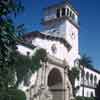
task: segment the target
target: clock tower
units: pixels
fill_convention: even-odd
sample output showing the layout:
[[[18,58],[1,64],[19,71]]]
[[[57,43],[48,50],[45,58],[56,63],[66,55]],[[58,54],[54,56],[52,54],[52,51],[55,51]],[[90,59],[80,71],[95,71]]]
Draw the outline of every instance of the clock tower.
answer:
[[[52,5],[46,8],[44,8],[44,16],[42,22],[42,23],[44,27],[44,33],[48,35],[54,36],[55,37],[59,37],[65,39],[72,47],[72,48],[78,52],[78,40],[79,26],[79,22],[78,20],[79,14],[75,9],[69,2],[69,1],[66,0],[66,1],[61,2],[57,4]]]

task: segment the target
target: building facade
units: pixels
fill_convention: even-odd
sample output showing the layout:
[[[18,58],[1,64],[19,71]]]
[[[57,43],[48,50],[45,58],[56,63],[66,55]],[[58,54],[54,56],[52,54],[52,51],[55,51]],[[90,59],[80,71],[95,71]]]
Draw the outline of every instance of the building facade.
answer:
[[[82,70],[80,70],[80,76],[79,80],[76,80],[76,86],[79,86],[79,88],[76,94],[76,96],[80,96],[91,97],[95,97],[96,96],[95,91],[96,88],[98,83],[99,83],[100,79],[100,71],[99,71],[94,68],[89,68],[85,67],[84,70],[84,74],[82,74]],[[83,75],[84,77],[84,83],[83,80]]]
[[[68,76],[68,69],[70,69],[76,65],[77,64],[77,59],[80,59],[79,48],[79,40],[78,42],[79,36],[79,14],[74,8],[68,1],[65,1],[58,4],[53,5],[46,8],[44,8],[44,16],[42,22],[42,23],[44,27],[44,31],[42,32],[32,32],[24,36],[24,40],[29,44],[36,47],[34,49],[26,46],[22,44],[17,45],[18,50],[21,54],[26,55],[27,55],[27,52],[31,57],[37,49],[42,48],[46,50],[47,51],[48,61],[45,63],[43,63],[43,66],[38,70],[34,73],[32,75],[30,79],[30,84],[27,86],[24,85],[24,81],[20,84],[18,88],[22,90],[26,93],[27,99],[28,100],[69,100],[73,99],[73,97],[72,86]],[[87,68],[85,68],[85,75],[84,73],[85,80],[85,84],[83,84],[82,85],[82,78],[80,73],[80,79],[78,80],[76,80],[76,86],[79,86],[79,89],[76,94],[78,96],[82,96],[82,91],[83,85],[84,85],[84,94],[85,96],[89,96],[91,95],[95,96],[94,91],[95,86],[96,82],[98,82],[99,73],[97,73],[97,72]],[[81,73],[81,68],[80,71]],[[91,82],[91,86],[90,84]]]

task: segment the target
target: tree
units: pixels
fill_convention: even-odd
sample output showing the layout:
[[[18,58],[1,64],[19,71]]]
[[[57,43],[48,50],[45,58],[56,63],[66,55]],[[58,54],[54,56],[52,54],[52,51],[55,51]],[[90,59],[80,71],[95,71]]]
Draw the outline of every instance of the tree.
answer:
[[[26,100],[26,97],[24,92],[20,90],[13,88],[9,88],[7,92],[6,91],[6,95],[5,92],[0,92],[0,100]]]
[[[82,71],[81,75],[82,73],[83,83],[83,92],[82,93],[84,98],[84,69],[85,67],[89,68],[93,68],[92,61],[90,57],[85,54],[84,54],[79,61],[80,63],[81,66],[82,64]]]
[[[68,73],[69,79],[72,85],[73,91],[73,95],[75,96],[77,89],[77,87],[75,87],[75,80],[78,79],[79,79],[79,71],[78,67],[73,67],[72,69],[68,71]]]
[[[12,17],[16,17],[16,16],[19,12],[23,11],[23,7],[21,1],[22,0],[0,0],[0,100],[11,100],[13,94],[12,93],[14,92],[10,92],[11,94],[9,95],[9,91],[13,91],[10,89],[13,88],[17,91],[19,91],[14,87],[15,85],[15,75],[17,75],[18,81],[17,83],[19,83],[25,76],[29,71],[31,69],[32,73],[33,72],[41,66],[41,62],[43,62],[47,59],[44,59],[46,54],[45,52],[44,54],[44,50],[37,50],[37,52],[32,57],[32,59],[29,59],[31,58],[20,55],[16,55],[16,43],[19,43],[19,36],[17,35],[23,35],[20,33],[22,33],[24,29],[23,30],[23,25],[20,25],[16,27],[13,22]],[[25,69],[22,72],[22,70],[24,67]],[[20,67],[19,67],[15,65],[20,65]],[[21,65],[25,65],[26,66],[21,66]],[[20,61],[19,59],[20,57]],[[7,97],[9,96],[9,98]]]
[[[81,57],[80,62],[80,64],[84,66],[85,67],[89,68],[93,68],[93,66],[91,58],[85,54]]]
[[[16,27],[13,22],[12,17],[13,14],[14,16],[15,17],[18,12],[22,11],[23,7],[20,0],[19,1],[17,0],[0,0],[0,96],[3,96],[5,97],[5,99],[3,99],[0,97],[0,100],[10,100],[8,99],[6,94],[8,93],[9,87],[13,85],[14,83],[15,71],[14,64],[15,60],[14,56],[13,56],[16,50],[16,42],[18,38],[17,39],[16,31]]]
[[[36,51],[32,56],[32,57],[22,55],[17,52],[16,55],[16,61],[14,67],[15,65],[16,75],[17,79],[16,86],[18,86],[18,84],[24,80],[25,81],[27,82],[25,82],[27,86],[29,84],[27,83],[30,78],[31,74],[38,70],[42,65],[42,63],[46,62],[47,58],[47,55],[46,50],[45,50],[41,48],[41,49],[36,50]]]

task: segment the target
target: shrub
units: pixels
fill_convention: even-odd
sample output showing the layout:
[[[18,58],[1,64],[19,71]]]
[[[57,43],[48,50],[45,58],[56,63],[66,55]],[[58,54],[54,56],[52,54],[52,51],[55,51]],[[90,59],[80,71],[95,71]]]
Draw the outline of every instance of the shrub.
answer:
[[[16,89],[11,89],[8,91],[8,95],[12,95],[12,97],[13,99],[11,100],[26,100],[26,97],[24,92],[20,90]]]
[[[96,100],[95,97],[81,97],[79,96],[74,99],[76,100]]]

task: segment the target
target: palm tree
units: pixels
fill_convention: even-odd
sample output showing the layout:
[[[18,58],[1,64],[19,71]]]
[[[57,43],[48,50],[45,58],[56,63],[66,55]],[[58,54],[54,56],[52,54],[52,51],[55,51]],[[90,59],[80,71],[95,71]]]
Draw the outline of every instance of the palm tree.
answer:
[[[81,57],[80,62],[80,64],[85,67],[89,68],[93,68],[91,57],[90,57],[85,54]]]
[[[73,96],[75,96],[76,92],[78,88],[79,87],[75,87],[75,80],[78,79],[79,79],[79,75],[80,73],[78,67],[74,67],[70,70],[68,70],[68,74],[70,82],[71,82],[73,91]]]
[[[83,85],[83,89],[82,94],[84,98],[84,69],[85,67],[89,68],[93,68],[92,61],[90,57],[85,54],[84,54],[79,61],[80,61],[80,65],[82,65],[82,75]]]

